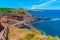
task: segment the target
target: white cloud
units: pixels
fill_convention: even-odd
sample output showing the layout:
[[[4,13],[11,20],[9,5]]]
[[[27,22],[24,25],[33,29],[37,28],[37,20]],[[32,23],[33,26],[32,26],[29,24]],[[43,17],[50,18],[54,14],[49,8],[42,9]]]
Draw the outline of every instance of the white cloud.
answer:
[[[39,5],[31,5],[33,6],[29,9],[36,9],[41,7],[42,6],[46,6],[46,5],[54,2],[58,0],[52,0],[50,1],[49,1]]]

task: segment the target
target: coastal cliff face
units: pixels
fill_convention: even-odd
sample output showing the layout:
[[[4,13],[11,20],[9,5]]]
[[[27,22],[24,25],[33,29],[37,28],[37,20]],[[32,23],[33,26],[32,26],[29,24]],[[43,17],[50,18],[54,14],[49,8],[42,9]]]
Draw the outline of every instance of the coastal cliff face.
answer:
[[[10,18],[15,19],[21,20],[22,18],[22,20],[25,19],[31,22],[39,21],[41,19],[34,17],[36,16],[34,16],[30,14],[26,11],[23,9],[10,8],[0,8],[1,9],[0,12],[2,18],[8,18],[12,19]]]
[[[15,10],[14,12],[6,13],[7,14],[3,13],[2,13],[1,17],[1,21],[3,18],[3,20],[8,19],[12,19],[21,21],[22,20],[27,20],[28,22],[32,22],[39,21],[39,19],[34,16],[30,14],[26,11],[21,11],[23,12],[18,11],[16,12]]]

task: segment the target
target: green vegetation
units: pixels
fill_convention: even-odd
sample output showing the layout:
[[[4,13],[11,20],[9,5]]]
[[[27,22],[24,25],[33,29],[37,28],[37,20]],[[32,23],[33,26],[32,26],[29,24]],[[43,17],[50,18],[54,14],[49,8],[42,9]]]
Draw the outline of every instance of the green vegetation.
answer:
[[[10,15],[21,16],[25,18],[29,17],[29,16],[26,11],[22,8],[0,8],[0,13],[1,11],[0,15],[1,13],[2,15],[2,11],[5,15],[9,14]]]
[[[12,9],[10,8],[0,8],[0,12],[6,12]]]
[[[36,36],[34,36],[34,37],[29,40],[36,40],[40,39]]]
[[[5,12],[14,10],[18,9],[16,10],[25,10],[22,8],[0,8],[0,12]]]
[[[52,40],[54,39],[50,36],[47,36],[46,40]]]
[[[28,40],[29,40],[35,36],[33,33],[29,33],[25,34],[22,38],[17,39],[19,40],[21,39]]]
[[[43,36],[44,34],[44,33],[41,29],[40,32]]]
[[[32,39],[35,35],[43,35],[41,34],[42,33],[35,29],[34,30],[28,29],[25,30],[25,29],[21,29],[21,28],[19,29],[18,28],[14,28],[14,27],[9,27],[9,33],[8,33],[8,36],[10,40],[10,38],[13,38],[18,35],[18,40],[23,40],[24,39],[24,40],[29,40]],[[19,36],[21,36],[20,38]],[[18,34],[19,34],[19,35]]]
[[[2,14],[3,11],[4,15],[8,15],[7,14],[11,15],[20,16],[25,17],[23,18],[29,17],[29,16],[23,8],[0,8],[0,12],[2,12],[0,14]]]
[[[0,8],[0,12],[3,12],[5,14],[9,14],[10,13],[11,14],[18,15],[24,11],[24,9],[22,8]]]
[[[27,39],[21,38],[17,39],[20,40],[25,40]]]
[[[59,40],[59,38],[57,37],[55,37],[54,40]]]

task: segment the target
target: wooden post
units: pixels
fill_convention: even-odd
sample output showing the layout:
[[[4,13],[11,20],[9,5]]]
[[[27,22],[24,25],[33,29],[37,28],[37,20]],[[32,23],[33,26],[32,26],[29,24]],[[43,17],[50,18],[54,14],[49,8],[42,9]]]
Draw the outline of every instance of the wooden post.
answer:
[[[5,28],[1,25],[1,21],[0,24],[0,32]]]

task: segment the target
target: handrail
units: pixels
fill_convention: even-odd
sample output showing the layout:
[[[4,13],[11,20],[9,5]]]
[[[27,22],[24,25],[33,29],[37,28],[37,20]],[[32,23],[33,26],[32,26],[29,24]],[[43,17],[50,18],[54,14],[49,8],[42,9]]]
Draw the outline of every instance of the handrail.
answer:
[[[5,27],[1,34],[0,39],[0,40],[4,40],[6,37],[6,35],[9,29],[7,28],[9,27]]]

